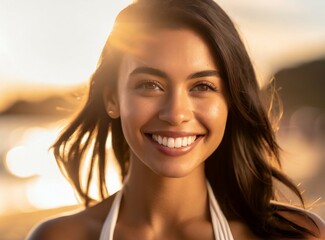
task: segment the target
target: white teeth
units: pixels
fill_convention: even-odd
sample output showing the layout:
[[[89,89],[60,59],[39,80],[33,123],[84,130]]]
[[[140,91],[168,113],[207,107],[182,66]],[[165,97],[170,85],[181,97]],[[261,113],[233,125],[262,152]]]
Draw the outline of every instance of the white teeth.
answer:
[[[182,145],[182,138],[176,138],[175,141],[175,148],[180,148]]]
[[[168,138],[167,146],[170,148],[174,148],[175,146],[175,139],[173,138]]]
[[[183,146],[187,146],[187,144],[188,142],[186,137],[182,138],[182,144]]]
[[[165,146],[169,148],[178,148],[185,147],[190,145],[196,140],[196,136],[181,137],[175,138],[167,137],[163,137],[159,135],[154,135],[153,133],[152,138],[161,145]]]

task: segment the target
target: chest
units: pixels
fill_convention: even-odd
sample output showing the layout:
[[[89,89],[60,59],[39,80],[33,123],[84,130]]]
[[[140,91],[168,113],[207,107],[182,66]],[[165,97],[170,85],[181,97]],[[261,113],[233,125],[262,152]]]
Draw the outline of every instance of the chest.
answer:
[[[113,240],[132,240],[136,239],[147,240],[180,240],[178,239],[187,240],[215,240],[212,224],[208,223],[194,223],[192,224],[187,224],[182,226],[178,226],[170,227],[164,229],[156,230],[153,229],[148,226],[125,226],[118,224],[115,229]]]

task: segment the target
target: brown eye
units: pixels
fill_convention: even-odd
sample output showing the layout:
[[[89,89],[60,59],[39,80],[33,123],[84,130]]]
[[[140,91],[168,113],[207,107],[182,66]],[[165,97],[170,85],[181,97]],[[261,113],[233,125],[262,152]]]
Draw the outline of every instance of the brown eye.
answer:
[[[155,81],[147,80],[149,81],[143,81],[139,84],[138,84],[137,88],[139,89],[150,90],[162,90],[162,88],[160,84],[161,83],[159,83]]]
[[[215,85],[209,82],[202,82],[197,84],[190,90],[193,91],[205,92],[208,91],[215,91],[213,92],[217,91],[217,89]]]

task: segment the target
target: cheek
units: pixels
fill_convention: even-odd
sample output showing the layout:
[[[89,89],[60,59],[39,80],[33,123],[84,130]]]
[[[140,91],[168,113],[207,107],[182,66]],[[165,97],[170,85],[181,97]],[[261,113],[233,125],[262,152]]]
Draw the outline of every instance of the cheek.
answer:
[[[227,102],[218,100],[213,102],[209,104],[208,103],[200,105],[200,111],[198,115],[198,118],[200,118],[200,122],[204,125],[208,131],[208,136],[207,140],[211,140],[216,143],[220,143],[223,137],[226,125],[228,113],[228,108],[226,103]]]
[[[135,120],[139,118],[145,118],[145,116],[153,114],[153,110],[157,109],[155,101],[150,101],[134,96],[130,93],[127,93],[123,95],[123,96],[120,100],[120,110],[121,118],[124,119],[122,118],[129,120]]]
[[[120,115],[124,134],[130,137],[137,136],[146,125],[150,121],[156,116],[158,109],[159,111],[159,106],[157,106],[157,101],[148,101],[148,100],[135,95],[131,93],[126,93],[120,100]]]
[[[132,100],[128,94],[124,94],[122,98],[120,98],[120,116],[123,134],[128,144],[132,151],[133,153],[139,146],[137,145],[141,143],[141,135],[140,130],[144,121],[145,121],[146,116],[144,116],[142,111],[141,110],[141,103],[135,100]]]
[[[224,100],[220,101],[221,100],[216,100],[211,103],[199,104],[201,105],[197,108],[200,109],[200,114],[202,119],[205,119],[204,122],[207,122],[208,125],[217,125],[221,127],[226,124],[227,117],[228,113],[228,108],[226,103]]]

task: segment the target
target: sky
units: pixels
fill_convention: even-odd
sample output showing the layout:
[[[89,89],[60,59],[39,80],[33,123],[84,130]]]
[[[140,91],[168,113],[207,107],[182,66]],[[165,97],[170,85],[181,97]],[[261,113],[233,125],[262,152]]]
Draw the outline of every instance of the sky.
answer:
[[[95,68],[102,47],[112,27],[114,19],[119,10],[128,4],[132,0],[94,0],[90,1],[82,0],[0,0],[0,111],[13,101],[22,98],[43,98],[51,91],[66,90],[70,87],[85,83]],[[226,10],[235,22],[250,53],[258,74],[264,83],[271,73],[285,65],[296,64],[309,59],[325,56],[325,0],[244,0],[218,0],[217,2]]]
[[[240,0],[219,0],[219,2],[235,21],[239,29],[242,33],[243,39],[247,41],[248,47],[254,61],[260,61],[264,64],[268,65],[269,69],[273,71],[284,65],[298,63],[307,59],[324,56],[325,50],[325,0],[275,0],[271,1],[261,0],[245,0],[245,2]],[[266,65],[261,68],[267,68]]]

